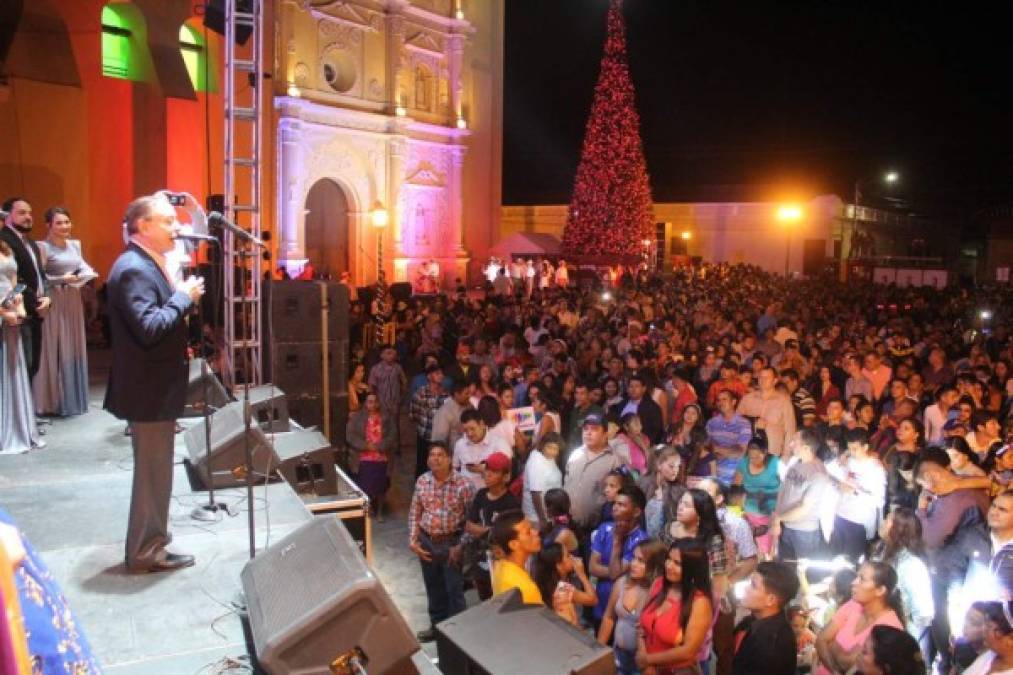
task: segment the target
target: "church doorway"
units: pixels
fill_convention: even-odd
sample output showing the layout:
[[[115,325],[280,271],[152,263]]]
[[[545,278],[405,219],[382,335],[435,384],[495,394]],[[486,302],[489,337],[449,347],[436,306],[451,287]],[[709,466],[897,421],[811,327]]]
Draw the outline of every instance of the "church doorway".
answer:
[[[348,201],[344,191],[337,183],[329,179],[320,179],[312,186],[307,195],[305,206],[305,255],[316,272],[321,277],[337,279],[341,272],[349,270],[349,212]]]

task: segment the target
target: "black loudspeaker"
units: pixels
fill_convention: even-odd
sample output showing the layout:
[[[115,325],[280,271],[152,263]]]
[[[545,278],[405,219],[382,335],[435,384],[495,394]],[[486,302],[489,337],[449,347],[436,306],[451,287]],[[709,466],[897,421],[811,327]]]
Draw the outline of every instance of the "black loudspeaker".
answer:
[[[557,616],[553,611],[541,605],[523,605],[519,590],[515,589],[471,608],[437,625],[436,630],[440,670],[446,675],[498,675],[502,673],[554,673],[574,675],[615,675],[613,651]]]
[[[390,285],[389,291],[391,298],[395,301],[403,301],[407,302],[412,296],[412,285],[407,282],[398,282]]]
[[[290,417],[304,427],[315,427],[323,431],[323,397],[318,394],[296,394],[287,397],[287,401]],[[339,393],[330,397],[330,422],[331,432],[330,441],[334,447],[343,447],[345,443],[345,431],[348,415],[348,405],[347,388]]]
[[[266,336],[275,343],[320,341],[322,337],[323,282],[292,280],[272,280],[263,283],[263,296],[264,326]],[[349,293],[347,286],[334,282],[327,282],[328,341],[348,340]]]
[[[273,437],[274,447],[280,459],[280,472],[297,493],[310,493],[320,495],[332,495],[338,493],[338,479],[335,464],[334,450],[326,437],[318,431],[308,430],[298,430],[277,434]]]
[[[412,662],[420,647],[404,619],[366,563],[357,546],[338,518],[322,517],[314,519],[275,543],[246,564],[240,576],[247,603],[250,631],[260,667],[268,674],[326,675],[340,671],[340,661],[357,652],[361,653],[362,671],[375,675],[406,675],[419,672]]]
[[[231,400],[224,386],[208,366],[206,378],[204,372],[204,359],[194,358],[189,363],[189,378],[184,412],[184,416],[188,417],[201,416],[203,412],[205,395],[205,389],[212,410],[217,410],[228,404]]]
[[[221,35],[225,35],[225,0],[210,0],[205,4],[204,25],[210,30]],[[252,34],[252,26],[237,22],[235,38],[236,44],[245,45]],[[252,13],[254,0],[235,0],[236,11],[246,13]]]
[[[243,402],[233,402],[209,416],[211,448],[210,459],[212,478],[215,489],[245,485],[245,460]],[[262,484],[280,464],[279,457],[259,426],[254,423],[249,430],[249,441],[255,482]],[[206,488],[208,457],[205,440],[205,423],[203,420],[185,432],[184,437],[191,463],[199,480]]]

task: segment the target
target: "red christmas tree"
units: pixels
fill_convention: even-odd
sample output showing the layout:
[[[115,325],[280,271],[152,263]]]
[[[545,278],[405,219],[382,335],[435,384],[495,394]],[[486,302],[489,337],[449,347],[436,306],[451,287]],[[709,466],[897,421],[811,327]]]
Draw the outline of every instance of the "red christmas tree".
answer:
[[[611,0],[607,20],[607,35],[600,73],[587,126],[563,239],[563,250],[570,254],[583,255],[623,254],[637,255],[643,252],[643,240],[654,238],[652,200],[641,140],[634,88],[627,63],[625,30],[621,0]]]

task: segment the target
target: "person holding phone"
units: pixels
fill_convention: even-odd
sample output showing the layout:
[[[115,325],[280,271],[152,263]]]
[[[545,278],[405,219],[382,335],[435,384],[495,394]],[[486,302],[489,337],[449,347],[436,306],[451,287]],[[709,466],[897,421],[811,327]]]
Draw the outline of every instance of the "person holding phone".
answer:
[[[166,552],[169,541],[168,514],[172,487],[175,420],[182,415],[188,380],[186,314],[204,293],[204,279],[197,277],[177,278],[167,257],[174,249],[174,239],[180,229],[175,209],[164,195],[152,195],[135,199],[128,207],[123,222],[130,241],[111,269],[108,285],[108,308],[114,356],[104,408],[130,424],[134,458],[134,475],[125,554],[128,571],[138,573],[171,570],[194,565],[194,556]]]
[[[0,240],[0,454],[16,454],[28,452],[32,448],[43,447],[35,422],[26,356],[22,344],[21,326],[27,315],[22,294],[26,286],[17,282],[18,269],[13,251],[4,241]]]
[[[82,256],[80,241],[70,239],[72,224],[69,210],[55,205],[46,211],[45,218],[48,228],[48,239],[38,242],[42,265],[50,291],[51,307],[42,331],[42,347],[39,372],[32,382],[36,413],[42,415],[72,416],[82,414],[88,410],[88,373],[84,310],[80,288],[98,276]]]

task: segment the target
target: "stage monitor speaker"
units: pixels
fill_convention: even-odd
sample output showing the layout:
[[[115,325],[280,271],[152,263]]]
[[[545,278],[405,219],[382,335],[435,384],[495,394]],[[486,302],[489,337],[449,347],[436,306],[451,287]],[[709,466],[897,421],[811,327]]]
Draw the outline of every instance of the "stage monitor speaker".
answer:
[[[213,484],[215,489],[245,485],[245,461],[243,405],[242,401],[229,404],[209,417],[211,449],[210,462]],[[253,423],[249,432],[249,441],[252,457],[252,467],[255,483],[263,483],[280,464],[279,457],[259,426]],[[184,438],[192,465],[201,482],[207,487],[208,456],[205,441],[205,423],[203,420],[186,431]]]
[[[484,602],[436,625],[439,668],[446,675],[498,675],[502,673],[554,673],[574,675],[615,675],[613,651],[557,616],[553,611],[541,605],[524,605],[519,591],[515,589]]]
[[[204,25],[212,31],[221,35],[225,35],[225,0],[209,0],[204,6]],[[245,45],[252,34],[252,26],[237,22],[235,38],[236,44]],[[235,0],[236,11],[249,14],[253,12],[253,3],[259,0]]]
[[[280,459],[280,472],[294,489],[301,494],[332,495],[338,493],[338,480],[334,452],[330,442],[321,432],[313,430],[297,430],[278,434],[273,437],[274,447]]]
[[[206,377],[204,371],[204,360],[200,358],[194,358],[189,361],[189,378],[184,413],[185,417],[203,416],[203,411],[205,395],[205,388],[212,410],[217,410],[228,404],[231,400],[225,388],[221,382],[208,367]]]
[[[419,645],[401,614],[365,561],[353,539],[337,517],[320,517],[312,520],[278,541],[247,563],[240,576],[247,604],[250,629],[259,665],[267,674],[329,675],[333,664],[349,654],[361,651],[365,671],[372,675],[405,675],[419,672],[412,662]]]
[[[267,433],[275,433],[291,431],[289,414],[285,392],[279,386],[270,383],[249,388],[249,396],[252,419]]]

